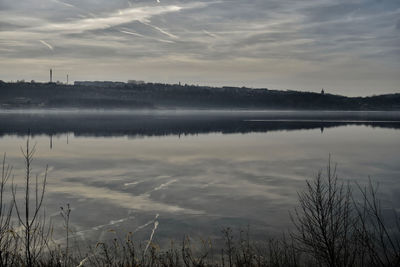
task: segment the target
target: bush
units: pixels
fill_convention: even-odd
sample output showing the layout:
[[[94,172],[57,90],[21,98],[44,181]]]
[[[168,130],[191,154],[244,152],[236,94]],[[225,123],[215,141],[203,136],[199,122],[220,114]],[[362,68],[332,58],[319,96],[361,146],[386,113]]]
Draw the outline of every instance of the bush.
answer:
[[[47,167],[43,179],[31,175],[32,161],[35,151],[35,146],[31,147],[28,138],[25,149],[21,149],[25,162],[25,173],[23,190],[24,196],[22,203],[17,201],[17,188],[13,183],[10,189],[11,193],[7,191],[7,184],[12,174],[12,168],[6,164],[6,158],[4,154],[0,184],[0,266],[186,266],[277,266],[324,266],[331,267],[364,266],[400,266],[400,220],[395,214],[396,227],[389,227],[382,214],[382,209],[377,194],[377,187],[370,182],[365,188],[357,184],[353,186],[348,182],[339,179],[336,172],[336,167],[332,167],[329,159],[326,174],[318,173],[314,179],[306,182],[306,189],[299,193],[299,206],[291,216],[295,229],[288,235],[262,242],[253,242],[250,238],[249,229],[239,231],[239,235],[234,235],[232,229],[227,228],[222,231],[223,247],[214,247],[215,242],[208,240],[193,241],[190,237],[184,236],[182,243],[176,246],[173,242],[168,249],[161,249],[151,241],[157,227],[156,221],[149,241],[145,244],[137,244],[133,241],[131,232],[122,240],[117,238],[109,243],[99,242],[84,255],[77,247],[70,247],[69,224],[71,209],[69,205],[62,207],[60,213],[64,221],[66,244],[56,244],[51,238],[51,227],[47,222],[45,214],[41,215],[47,176]],[[11,194],[11,203],[5,203],[7,193]],[[353,193],[354,188],[361,197],[357,199]],[[17,228],[13,225],[12,220],[17,217]],[[30,191],[34,192],[33,198]]]
[[[377,194],[377,187],[370,182],[368,187],[363,188],[356,183],[356,187],[361,195],[361,200],[354,197],[352,186],[347,182],[339,180],[336,173],[336,165],[332,170],[330,160],[324,177],[320,171],[313,181],[306,181],[307,186],[305,191],[299,193],[299,201],[300,207],[291,218],[296,230],[291,236],[297,243],[296,248],[313,259],[317,266],[341,267],[352,266],[400,266],[400,222],[396,213],[394,219],[398,228],[390,228],[385,221]]]

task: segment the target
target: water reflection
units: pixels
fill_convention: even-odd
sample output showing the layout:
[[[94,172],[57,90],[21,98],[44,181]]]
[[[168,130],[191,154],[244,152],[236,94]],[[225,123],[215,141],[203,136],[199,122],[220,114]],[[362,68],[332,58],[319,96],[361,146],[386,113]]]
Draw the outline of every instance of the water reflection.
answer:
[[[27,125],[37,147],[34,170],[40,173],[47,163],[50,168],[46,199],[47,214],[53,214],[54,223],[60,225],[58,208],[69,202],[72,207],[71,220],[76,238],[91,240],[107,238],[112,234],[111,229],[121,232],[133,231],[138,239],[148,239],[155,219],[160,222],[155,236],[155,242],[163,242],[173,238],[180,239],[184,233],[214,238],[225,225],[234,227],[250,225],[256,234],[276,233],[291,226],[288,212],[297,204],[297,193],[304,185],[304,180],[313,176],[325,166],[330,152],[337,163],[340,177],[366,184],[369,176],[380,182],[384,205],[400,208],[400,185],[398,181],[400,170],[400,133],[396,117],[363,117],[361,122],[350,116],[338,118],[330,116],[313,118],[307,115],[245,113],[232,116],[226,114],[213,116],[178,114],[49,114],[0,116],[1,125],[0,152],[7,152],[10,163],[14,165],[15,183],[19,182],[23,174],[19,148],[25,142]]]
[[[210,133],[248,133],[290,130],[313,129],[319,128],[322,134],[328,128],[350,125],[362,125],[376,127],[400,129],[400,112],[289,112],[267,111],[247,111],[239,112],[217,111],[213,112],[207,111],[181,111],[125,112],[121,111],[107,112],[96,111],[77,112],[73,111],[67,112],[54,111],[46,113],[36,112],[10,112],[0,112],[0,136],[9,134],[20,135],[49,135],[51,140],[54,135],[73,133],[76,136],[143,136],[188,135]]]

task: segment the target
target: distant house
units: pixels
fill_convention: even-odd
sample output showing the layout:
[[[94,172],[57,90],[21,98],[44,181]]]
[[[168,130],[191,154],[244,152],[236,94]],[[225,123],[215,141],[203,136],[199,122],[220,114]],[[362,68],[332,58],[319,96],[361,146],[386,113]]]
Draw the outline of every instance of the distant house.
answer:
[[[121,82],[103,81],[75,81],[74,84],[76,86],[87,86],[104,87],[121,87],[125,85],[125,83]]]
[[[32,101],[28,98],[24,97],[16,97],[12,102],[12,104],[19,105],[24,105],[32,103],[30,102]]]
[[[135,84],[136,85],[145,84],[145,82],[141,80],[128,80],[128,84]]]

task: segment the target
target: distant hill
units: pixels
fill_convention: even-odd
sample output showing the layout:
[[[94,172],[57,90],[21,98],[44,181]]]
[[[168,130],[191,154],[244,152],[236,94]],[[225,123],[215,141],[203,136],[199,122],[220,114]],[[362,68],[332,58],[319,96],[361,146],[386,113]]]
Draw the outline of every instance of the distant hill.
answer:
[[[0,112],[0,137],[7,135],[45,135],[49,136],[72,133],[76,136],[128,136],[132,137],[141,136],[191,135],[213,133],[246,133],[299,130],[308,129],[318,129],[322,132],[331,128],[342,126],[359,125],[392,129],[400,129],[399,112],[360,112],[354,111],[350,112],[334,111],[323,112],[305,111],[288,112],[274,111],[262,112],[208,111],[177,111],[131,112],[119,111],[113,112],[105,111],[95,112],[86,110],[62,112],[48,111],[44,112]]]
[[[70,85],[51,83],[28,83],[24,82],[14,83],[0,82],[0,108],[6,109],[25,108],[93,108],[97,109],[120,108],[136,109],[143,108],[154,108],[161,109],[165,108],[222,109],[277,109],[286,110],[290,109],[309,110],[400,110],[400,94],[392,94],[367,97],[347,97],[339,95],[294,91],[285,91],[262,89],[254,89],[242,87],[211,87],[201,86],[153,83],[110,83],[106,86],[101,82],[96,82],[85,84]]]

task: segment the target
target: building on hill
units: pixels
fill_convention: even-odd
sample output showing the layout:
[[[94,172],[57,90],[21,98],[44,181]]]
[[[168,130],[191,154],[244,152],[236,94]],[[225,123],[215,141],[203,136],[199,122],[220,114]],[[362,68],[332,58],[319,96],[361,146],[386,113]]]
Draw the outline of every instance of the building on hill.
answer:
[[[75,81],[74,84],[76,86],[87,86],[104,87],[121,87],[125,85],[125,83],[123,82],[104,81]]]
[[[139,85],[144,84],[146,83],[142,80],[128,80],[128,84],[132,84]]]

